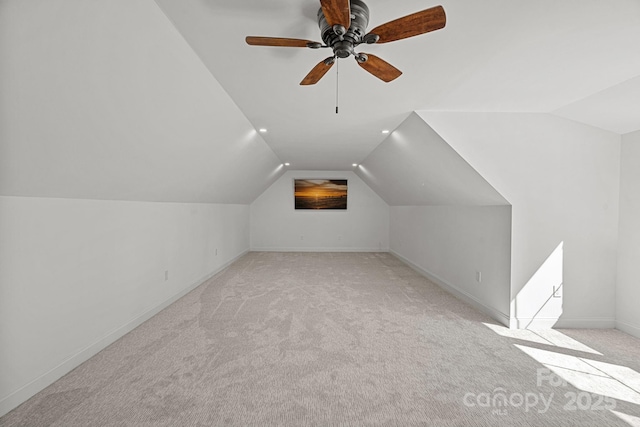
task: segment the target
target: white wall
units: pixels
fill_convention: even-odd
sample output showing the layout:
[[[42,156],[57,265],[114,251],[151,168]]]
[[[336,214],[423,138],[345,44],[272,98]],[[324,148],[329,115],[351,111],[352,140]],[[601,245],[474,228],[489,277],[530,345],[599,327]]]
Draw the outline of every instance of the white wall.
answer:
[[[196,285],[249,249],[249,205],[184,204],[7,197],[0,198],[0,347],[0,416],[73,368],[165,306],[175,298]]]
[[[516,326],[614,327],[615,323],[615,300],[620,164],[620,135],[545,114],[513,113],[445,113],[419,112],[426,122],[442,137],[512,204],[512,224],[511,315]],[[561,298],[552,299],[553,287],[562,284]]]
[[[640,259],[640,131],[623,136],[621,155],[620,221],[619,226],[618,271],[616,294],[617,314],[616,327],[635,336],[640,338],[640,310],[638,310],[638,304],[640,300],[640,277],[638,273],[638,263]]]
[[[390,208],[391,212],[390,219],[391,251],[443,287],[478,306],[497,320],[508,325],[510,300],[511,216],[511,206],[400,206]],[[481,273],[478,281],[477,272]]]
[[[0,189],[0,416],[147,318],[176,297],[249,249],[249,204],[283,173],[283,164],[153,0],[75,1],[0,1]]]
[[[389,247],[389,206],[355,174],[349,171],[338,172],[332,171],[288,171],[251,204],[251,249],[258,251],[266,250],[271,251],[387,251]],[[309,178],[348,179],[348,210],[320,211],[295,210],[293,182],[295,178]]]
[[[505,324],[509,324],[511,205],[484,178],[417,114],[412,113],[359,166],[356,173],[390,205],[390,251],[427,277]],[[476,282],[476,271],[481,273],[481,283]]]

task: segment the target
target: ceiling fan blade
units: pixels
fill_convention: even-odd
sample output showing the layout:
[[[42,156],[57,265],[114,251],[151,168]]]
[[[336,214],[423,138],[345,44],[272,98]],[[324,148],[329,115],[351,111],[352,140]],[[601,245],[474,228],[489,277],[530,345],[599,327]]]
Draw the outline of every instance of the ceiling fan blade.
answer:
[[[443,28],[446,24],[446,15],[443,6],[436,6],[389,22],[381,25],[371,30],[369,34],[374,34],[380,37],[377,43],[385,43],[415,36]]]
[[[307,75],[301,82],[300,85],[311,85],[315,84],[330,70],[334,63],[333,58],[331,57],[322,61],[315,66]]]
[[[366,61],[362,62],[356,58],[357,61],[360,66],[373,75],[386,82],[389,82],[399,77],[402,73],[402,72],[390,64],[375,55],[367,54],[359,54],[367,57]]]
[[[319,43],[312,41],[300,39],[287,38],[267,37],[248,36],[246,39],[246,43],[250,45],[263,46],[290,47],[309,47],[312,45],[319,45]]]
[[[320,1],[323,12],[328,24],[332,27],[335,25],[340,25],[347,29],[350,27],[351,19],[350,0],[322,0]]]

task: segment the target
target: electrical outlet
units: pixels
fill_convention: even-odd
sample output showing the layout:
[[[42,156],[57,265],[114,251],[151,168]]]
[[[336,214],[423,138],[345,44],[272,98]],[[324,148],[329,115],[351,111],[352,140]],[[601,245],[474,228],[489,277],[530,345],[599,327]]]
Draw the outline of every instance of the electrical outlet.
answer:
[[[563,285],[558,285],[560,286],[553,286],[553,298],[562,298],[561,287]]]
[[[480,271],[476,271],[476,280],[479,284],[480,283],[482,282],[482,273]]]
[[[165,270],[165,281],[166,281],[168,280],[169,272],[168,270]]]

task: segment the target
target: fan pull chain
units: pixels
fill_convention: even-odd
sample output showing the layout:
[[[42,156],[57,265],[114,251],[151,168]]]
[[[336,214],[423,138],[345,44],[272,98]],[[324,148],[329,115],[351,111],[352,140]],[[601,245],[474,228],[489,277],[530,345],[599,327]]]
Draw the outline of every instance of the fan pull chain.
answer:
[[[338,108],[339,102],[339,61],[336,57],[336,114],[340,113],[339,112],[339,106]]]

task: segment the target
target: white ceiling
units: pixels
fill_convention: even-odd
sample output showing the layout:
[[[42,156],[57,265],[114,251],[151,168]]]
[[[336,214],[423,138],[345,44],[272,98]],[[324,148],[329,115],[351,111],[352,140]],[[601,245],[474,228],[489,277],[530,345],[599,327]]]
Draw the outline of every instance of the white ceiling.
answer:
[[[640,75],[608,88],[589,96],[553,111],[556,115],[591,125],[620,134],[626,134],[640,129]]]
[[[250,203],[283,172],[281,162],[155,4],[152,0],[87,1],[65,0],[0,1],[0,195],[180,202]]]
[[[451,205],[476,206],[481,205],[506,205],[510,203],[501,195],[474,169],[439,135],[418,114],[412,113],[390,136],[377,147],[357,169],[358,175],[391,206]]]
[[[549,112],[620,133],[640,129],[640,110],[637,106],[640,70],[640,3],[636,0],[488,1],[462,0],[449,1],[407,0],[400,2],[367,0],[371,15],[369,27],[442,3],[447,13],[447,25],[443,30],[383,45],[364,46],[361,50],[376,54],[402,70],[404,74],[393,82],[385,84],[359,68],[352,58],[340,61],[339,78],[340,114],[335,115],[336,79],[335,67],[316,86],[302,87],[298,84],[310,69],[329,54],[327,49],[319,50],[247,46],[243,39],[248,35],[320,39],[315,17],[320,3],[316,0],[155,0],[253,125],[268,128],[265,139],[279,157],[298,169],[348,169],[352,163],[359,163],[383,140],[382,129],[394,129],[414,110],[447,111]]]
[[[445,29],[410,39],[362,48],[392,63],[405,73],[387,85],[364,71],[351,59],[339,61],[340,114],[335,114],[336,66],[316,86],[302,87],[297,83],[321,60],[330,54],[325,50],[246,46],[245,35],[259,35],[320,40],[316,19],[319,0],[0,0],[0,195],[196,202],[249,203],[286,169],[280,163],[291,162],[290,170],[352,170],[352,163],[362,163],[386,137],[380,130],[397,128],[413,111],[547,112],[622,134],[640,129],[640,2],[636,0],[484,0],[442,0],[448,21]],[[389,1],[367,0],[372,13],[369,28],[410,13],[435,6],[441,2],[422,0]],[[269,129],[264,135],[255,132],[262,127]]]

